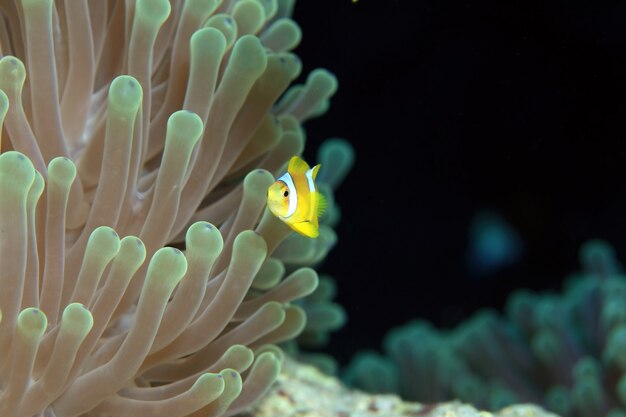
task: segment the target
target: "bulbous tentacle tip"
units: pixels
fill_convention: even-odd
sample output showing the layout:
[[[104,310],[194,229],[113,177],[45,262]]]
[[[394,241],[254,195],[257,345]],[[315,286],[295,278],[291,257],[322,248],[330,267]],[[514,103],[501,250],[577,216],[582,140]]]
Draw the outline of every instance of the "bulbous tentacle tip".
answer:
[[[285,352],[278,346],[274,344],[267,344],[259,347],[255,349],[254,354],[256,357],[260,357],[263,353],[268,352],[272,354],[281,364],[284,362],[285,356]]]
[[[220,397],[218,406],[220,410],[216,415],[221,415],[240,395],[243,387],[243,381],[239,372],[231,368],[223,369],[219,374],[225,383],[225,387],[223,393]]]
[[[204,29],[211,30],[205,33],[203,31],[199,36],[204,38],[215,31],[217,31],[221,34],[221,38],[224,42],[223,46],[224,50],[233,46],[237,38],[238,30],[237,24],[231,15],[220,13],[210,17],[204,25]]]
[[[270,186],[274,181],[274,176],[267,170],[258,169],[248,173],[245,177],[243,183],[244,195],[253,195],[259,197],[265,198],[267,195],[267,191]]]
[[[615,249],[606,241],[601,239],[592,239],[583,244],[580,250],[579,256],[580,262],[584,270],[590,273],[605,277],[616,274],[621,271],[621,267],[615,253]]]
[[[141,105],[143,96],[143,91],[139,82],[133,77],[129,75],[120,75],[113,80],[109,88],[109,93],[108,97],[109,105],[113,106],[117,109],[127,111],[134,114],[138,110]]]
[[[317,156],[319,161],[325,169],[321,170],[317,178],[320,183],[326,183],[330,185],[333,190],[337,189],[341,184],[353,166],[355,161],[355,151],[353,146],[347,140],[340,138],[331,138],[324,141],[319,148]]]
[[[247,76],[253,79],[257,79],[265,70],[267,65],[267,55],[259,39],[253,35],[244,35],[235,42],[231,58],[232,65],[236,65],[238,69],[238,76]]]
[[[94,251],[94,254],[104,259],[111,260],[119,251],[121,242],[119,237],[115,230],[107,226],[100,226],[93,231],[90,236],[87,245],[87,251],[90,252]]]
[[[135,19],[142,23],[149,23],[158,27],[162,25],[168,18],[171,12],[171,6],[169,0],[139,0],[136,2],[135,13]]]
[[[2,89],[10,96],[20,93],[26,77],[26,72],[25,67],[22,61],[16,57],[8,55],[0,58],[0,89]]]
[[[259,290],[268,290],[278,285],[285,273],[286,268],[283,262],[276,258],[270,256],[263,264],[256,276],[252,284],[252,287]]]
[[[298,298],[304,297],[309,295],[313,293],[318,287],[320,280],[317,271],[310,267],[302,267],[295,271],[291,276],[291,277],[297,281],[298,287],[301,290],[298,294]]]
[[[71,185],[75,179],[77,174],[76,166],[72,160],[66,157],[57,157],[52,159],[48,165],[48,183],[54,182],[53,183],[67,187]]]
[[[223,393],[226,385],[223,377],[221,374],[211,373],[205,373],[200,376],[192,386],[192,390],[197,391],[201,397],[205,399],[210,398],[216,399],[218,397]]]
[[[158,250],[153,256],[149,263],[147,275],[150,281],[157,285],[160,284],[167,285],[173,289],[183,277],[187,270],[188,265],[184,254],[178,249],[171,247],[166,247]]]
[[[31,307],[23,310],[19,313],[17,320],[17,331],[25,337],[39,340],[43,335],[47,327],[47,319],[45,314],[40,309]]]
[[[20,152],[14,151],[8,151],[0,154],[0,182],[4,182],[14,187],[27,190],[31,187],[35,179],[35,169],[30,159]]]
[[[279,5],[277,0],[261,0],[260,2],[265,12],[266,20],[272,19],[276,14],[278,11]]]
[[[169,117],[167,125],[167,137],[191,141],[194,145],[199,139],[203,130],[203,123],[200,117],[195,113],[188,110],[181,110],[174,113]]]
[[[263,31],[261,37],[263,44],[272,50],[278,52],[282,52],[292,50],[298,46],[302,39],[302,32],[300,27],[294,20],[287,18],[280,18],[273,22],[270,27]]]
[[[238,22],[238,26],[242,34],[255,34],[259,32],[265,23],[267,17],[266,10],[263,6],[262,2],[255,0],[244,0],[236,3],[232,10],[233,18]]]
[[[11,55],[6,55],[0,58],[0,70],[15,73],[15,71],[25,74],[25,68],[24,64],[20,59],[15,56]]]
[[[239,252],[244,253],[255,258],[264,259],[267,252],[267,244],[261,235],[251,230],[245,230],[236,237],[233,243],[233,252]]]
[[[229,39],[227,31],[224,30],[222,26],[215,27],[213,26],[206,26],[195,31],[190,40],[190,47],[192,56],[210,57],[218,51],[222,52],[226,50],[227,46],[231,46],[234,39]]]
[[[224,243],[223,238],[218,228],[206,221],[199,221],[192,224],[187,231],[186,236],[187,247],[196,247],[203,248],[203,251],[208,251],[215,252],[218,254],[222,251]]]
[[[81,303],[71,303],[64,309],[61,322],[61,330],[77,336],[82,339],[87,335],[93,326],[93,316],[86,306]]]

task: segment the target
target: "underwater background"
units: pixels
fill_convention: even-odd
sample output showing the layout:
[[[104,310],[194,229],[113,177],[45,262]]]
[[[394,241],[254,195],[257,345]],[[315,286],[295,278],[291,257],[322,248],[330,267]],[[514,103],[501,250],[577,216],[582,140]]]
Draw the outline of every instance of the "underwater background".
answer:
[[[484,307],[501,311],[508,296],[516,289],[560,290],[567,276],[580,269],[579,250],[589,239],[602,238],[614,246],[618,258],[626,258],[626,198],[623,191],[626,172],[626,1],[615,1],[592,4],[577,1],[517,2],[478,1],[473,2],[338,0],[298,1],[293,17],[301,24],[304,36],[299,49],[306,75],[312,62],[335,72],[340,84],[326,117],[307,122],[306,160],[314,162],[318,145],[331,134],[348,139],[356,151],[355,165],[335,195],[342,212],[337,245],[319,269],[336,279],[337,301],[346,309],[348,325],[333,334],[326,349],[343,365],[361,348],[380,350],[383,337],[392,328],[419,317],[441,328],[453,327]]]
[[[453,399],[477,408],[512,414],[509,404],[534,403],[562,417],[626,417],[626,275],[619,259],[624,256],[624,127],[626,63],[625,0],[592,5],[580,2],[451,2],[243,0],[125,0],[102,2],[47,0],[0,0],[0,126],[3,139],[0,167],[0,341],[0,415],[23,417],[34,415],[236,415],[266,395],[298,413],[310,402],[320,405],[318,393],[293,396],[274,384],[305,371],[334,383],[326,392],[353,394],[311,369],[284,360],[286,353],[368,393],[397,393],[421,413]],[[293,234],[289,226],[317,238],[317,217],[295,227],[297,216],[325,199],[291,197],[304,171],[311,190],[315,181],[329,201],[317,240]],[[361,399],[353,408],[385,413],[391,407]]]

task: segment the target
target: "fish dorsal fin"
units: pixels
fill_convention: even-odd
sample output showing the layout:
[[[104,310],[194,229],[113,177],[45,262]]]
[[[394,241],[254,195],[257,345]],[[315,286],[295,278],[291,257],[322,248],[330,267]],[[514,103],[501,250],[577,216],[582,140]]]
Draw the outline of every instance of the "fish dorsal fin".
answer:
[[[303,174],[309,169],[309,165],[301,158],[298,156],[293,156],[290,161],[288,167],[288,172],[293,175],[294,174]]]
[[[312,170],[312,177],[315,181],[318,172],[321,166],[321,164],[317,164],[319,165],[314,166]]]
[[[292,228],[297,232],[302,235],[311,238],[315,238],[319,236],[319,229],[317,225],[312,222],[304,221],[305,222],[300,222],[292,224]]]
[[[318,199],[317,216],[320,217],[325,213],[328,207],[328,201],[325,196],[321,193],[318,192]]]

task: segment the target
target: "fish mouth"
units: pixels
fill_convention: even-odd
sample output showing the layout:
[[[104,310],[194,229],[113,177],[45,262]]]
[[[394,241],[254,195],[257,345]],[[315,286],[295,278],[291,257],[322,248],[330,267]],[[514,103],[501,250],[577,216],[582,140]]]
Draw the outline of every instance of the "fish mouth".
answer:
[[[268,207],[272,213],[276,214],[277,216],[277,208],[275,202],[271,201],[268,202]]]
[[[272,214],[273,214],[277,217],[281,217],[281,214],[279,209],[278,209],[280,206],[280,202],[276,200],[272,199],[268,199],[268,205],[267,203],[268,208]]]

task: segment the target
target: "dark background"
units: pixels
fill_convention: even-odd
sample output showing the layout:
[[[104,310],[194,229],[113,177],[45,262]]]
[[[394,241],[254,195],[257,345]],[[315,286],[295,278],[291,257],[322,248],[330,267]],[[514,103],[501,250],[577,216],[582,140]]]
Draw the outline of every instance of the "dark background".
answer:
[[[369,0],[299,0],[293,16],[303,29],[303,41],[296,51],[304,62],[304,74],[319,66],[331,70],[339,78],[339,89],[327,114],[306,124],[309,139],[304,157],[313,162],[319,142],[332,135],[348,139],[356,150],[356,165],[336,195],[344,216],[337,230],[340,241],[320,269],[336,278],[339,290],[338,299],[350,315],[348,325],[333,336],[329,351],[343,362],[360,347],[378,348],[383,335],[392,327],[420,317],[442,326],[452,326],[482,307],[501,309],[508,295],[516,288],[559,289],[566,276],[579,268],[578,252],[582,242],[599,236],[611,242],[622,257],[626,257],[626,113],[626,1],[604,1],[600,7],[581,1],[470,1],[466,2]],[[474,213],[485,208],[497,211],[519,233],[525,249],[520,262],[477,280],[469,276],[465,261],[469,226]]]

